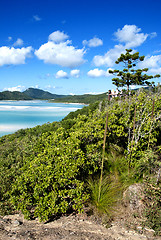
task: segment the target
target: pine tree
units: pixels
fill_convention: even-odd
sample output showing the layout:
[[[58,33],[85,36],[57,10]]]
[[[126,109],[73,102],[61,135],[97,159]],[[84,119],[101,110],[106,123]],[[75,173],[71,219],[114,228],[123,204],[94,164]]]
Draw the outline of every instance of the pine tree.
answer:
[[[118,87],[122,87],[126,86],[127,88],[128,93],[129,91],[129,86],[132,85],[152,85],[152,83],[148,81],[149,79],[156,78],[160,77],[160,75],[158,74],[154,76],[150,75],[150,76],[145,73],[146,72],[148,71],[148,68],[138,69],[135,68],[138,63],[144,60],[145,57],[143,56],[139,56],[139,52],[132,54],[132,49],[126,49],[126,53],[125,54],[121,54],[120,56],[115,63],[118,64],[123,62],[124,68],[123,70],[109,70],[109,73],[113,74],[118,77],[112,79],[113,83],[114,84]]]

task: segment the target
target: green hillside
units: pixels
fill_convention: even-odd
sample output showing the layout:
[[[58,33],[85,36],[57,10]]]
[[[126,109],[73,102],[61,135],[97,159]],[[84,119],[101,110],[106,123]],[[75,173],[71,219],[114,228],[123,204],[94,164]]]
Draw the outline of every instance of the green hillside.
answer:
[[[31,98],[36,99],[53,99],[62,98],[66,95],[61,95],[53,94],[49,92],[39,89],[32,88],[28,88],[28,89],[23,92],[23,93]]]
[[[29,100],[33,99],[29,96],[28,96],[24,93],[22,93],[18,91],[12,91],[14,92],[7,91],[3,91],[5,92],[0,92],[0,100]]]
[[[105,93],[101,94],[93,95],[89,94],[79,95],[67,96],[62,98],[58,98],[53,101],[54,102],[59,102],[74,103],[80,103],[89,104],[94,102],[103,100],[103,99],[107,98],[107,93]]]
[[[20,130],[14,134],[0,137],[0,214],[6,214],[17,211],[21,211],[26,218],[34,218],[38,217],[40,221],[46,221],[54,217],[73,212],[83,212],[84,206],[96,209],[101,214],[111,214],[116,202],[120,201],[122,192],[128,186],[133,183],[144,182],[145,203],[147,207],[145,212],[146,220],[146,224],[159,233],[161,231],[160,227],[161,205],[161,191],[160,193],[161,180],[158,176],[161,159],[161,89],[157,88],[154,93],[142,91],[137,92],[134,96],[130,96],[125,99],[114,99],[109,102],[106,100],[98,102],[71,113],[60,122],[55,122],[29,129]]]
[[[106,98],[108,98],[107,97],[106,93],[95,95],[88,94],[80,95],[76,95],[72,96],[64,95],[53,94],[49,92],[39,89],[31,88],[29,88],[23,92],[20,92],[16,91],[12,92],[8,91],[0,92],[0,100],[29,100],[36,99],[49,100],[53,102],[57,102],[76,103],[81,103],[88,104],[92,103],[96,101],[100,101]]]

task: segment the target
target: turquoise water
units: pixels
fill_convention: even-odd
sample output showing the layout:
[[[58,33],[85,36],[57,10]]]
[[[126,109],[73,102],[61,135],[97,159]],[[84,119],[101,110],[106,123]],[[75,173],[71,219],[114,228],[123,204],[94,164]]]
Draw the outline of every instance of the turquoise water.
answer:
[[[75,104],[51,103],[47,101],[33,100],[35,101],[0,101],[0,137],[7,134],[13,133],[18,130],[23,128],[29,128],[33,127],[37,125],[41,125],[48,122],[58,121],[62,120],[69,112],[77,111],[75,110],[80,109],[85,105]]]

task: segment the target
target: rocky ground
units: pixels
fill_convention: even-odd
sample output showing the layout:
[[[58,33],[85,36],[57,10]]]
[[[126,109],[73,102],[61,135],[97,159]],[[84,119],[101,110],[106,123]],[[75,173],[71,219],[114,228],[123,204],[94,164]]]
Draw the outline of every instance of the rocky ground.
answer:
[[[157,237],[153,236],[154,231],[146,228],[144,230],[140,227],[136,228],[136,230],[132,229],[128,229],[123,223],[119,222],[113,222],[109,228],[107,228],[101,224],[96,221],[91,219],[84,214],[80,215],[72,215],[61,217],[60,219],[47,223],[40,223],[36,220],[29,221],[25,220],[21,214],[17,214],[13,215],[10,215],[0,218],[0,240],[46,240],[107,240],[157,240],[161,239],[161,237]]]
[[[155,232],[153,230],[146,227],[142,228],[143,219],[141,215],[142,210],[143,206],[142,199],[143,198],[141,185],[136,184],[130,186],[124,194],[123,202],[115,208],[115,213],[112,220],[100,218],[98,216],[91,214],[87,211],[82,214],[72,214],[67,216],[63,216],[56,220],[46,223],[39,223],[38,219],[32,220],[31,221],[25,220],[22,214],[8,215],[9,216],[0,217],[0,240],[68,240],[161,240],[161,237],[155,236]]]

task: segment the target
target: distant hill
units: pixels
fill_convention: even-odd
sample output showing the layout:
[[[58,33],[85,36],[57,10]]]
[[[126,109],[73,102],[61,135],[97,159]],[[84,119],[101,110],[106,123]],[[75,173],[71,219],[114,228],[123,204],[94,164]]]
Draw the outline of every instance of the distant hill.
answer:
[[[53,94],[47,91],[42,90],[33,88],[29,88],[23,92],[24,94],[33,99],[54,99],[66,97],[68,95],[61,95]]]
[[[0,100],[29,100],[33,99],[29,96],[28,96],[21,92],[17,91],[12,91],[14,92],[8,91],[2,91],[4,92],[0,92]]]
[[[61,98],[56,99],[52,102],[59,102],[74,103],[82,103],[89,104],[94,102],[103,100],[103,99],[107,98],[107,93],[103,93],[103,94],[92,95],[90,94],[78,95],[68,96]]]
[[[29,88],[23,92],[15,91],[14,92],[8,91],[0,92],[0,100],[29,100],[36,99],[49,100],[53,102],[68,103],[80,103],[89,104],[94,102],[104,100],[102,99],[107,98],[107,93],[100,94],[94,95],[89,94],[79,95],[70,96],[68,95],[59,95],[50,93],[50,92],[39,89],[31,88]]]

